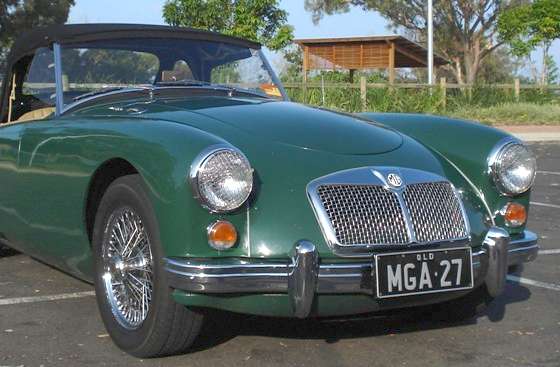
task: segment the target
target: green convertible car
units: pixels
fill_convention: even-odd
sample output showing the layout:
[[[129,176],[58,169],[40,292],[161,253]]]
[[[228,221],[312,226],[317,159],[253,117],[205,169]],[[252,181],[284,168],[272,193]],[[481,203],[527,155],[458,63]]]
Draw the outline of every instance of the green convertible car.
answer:
[[[525,229],[530,193],[536,170],[535,157],[524,144],[503,132],[474,123],[427,115],[366,113],[352,115],[291,103],[257,43],[209,32],[159,26],[104,24],[56,26],[36,29],[22,36],[13,46],[2,90],[0,137],[0,242],[82,279],[94,283],[101,316],[113,340],[122,349],[141,358],[185,352],[196,338],[209,308],[249,314],[300,318],[350,315],[434,304],[454,318],[472,317],[503,291],[509,267],[533,260],[538,253],[537,235]]]

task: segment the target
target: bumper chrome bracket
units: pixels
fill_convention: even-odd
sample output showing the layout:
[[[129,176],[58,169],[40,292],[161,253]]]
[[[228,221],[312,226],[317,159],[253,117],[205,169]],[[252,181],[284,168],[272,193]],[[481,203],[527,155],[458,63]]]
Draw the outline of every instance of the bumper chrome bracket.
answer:
[[[508,232],[501,228],[497,227],[492,227],[487,234],[483,244],[488,256],[488,268],[486,276],[486,284],[489,294],[493,297],[500,295],[503,291],[505,287],[508,265],[508,247],[510,240]]]
[[[319,270],[319,262],[318,253],[314,245],[308,241],[299,241],[294,248],[295,253],[292,258],[293,263],[293,267],[288,279],[288,293],[292,304],[294,315],[299,318],[304,318],[308,316],[311,310],[317,286],[317,281]]]

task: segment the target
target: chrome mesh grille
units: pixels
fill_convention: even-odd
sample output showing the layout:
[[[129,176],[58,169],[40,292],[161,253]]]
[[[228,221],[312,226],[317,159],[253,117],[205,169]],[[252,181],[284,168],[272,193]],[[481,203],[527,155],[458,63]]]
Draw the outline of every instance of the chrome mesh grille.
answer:
[[[459,201],[451,185],[447,182],[433,182],[408,185],[405,190],[403,196],[409,211],[417,241],[418,243],[443,241],[464,238],[468,236],[464,218]]]
[[[401,192],[395,192],[378,185],[342,184],[324,184],[317,187],[317,194],[340,246],[373,245],[406,245],[412,243],[431,243],[468,238],[468,232],[460,203],[451,184],[447,182],[429,182],[409,185]],[[410,237],[409,232],[413,232],[414,238]],[[406,206],[403,211],[401,204]],[[408,223],[405,214],[409,218]]]
[[[396,194],[380,186],[366,185],[323,185],[318,187],[317,192],[330,221],[340,245],[399,244],[406,244],[410,242],[405,220]]]

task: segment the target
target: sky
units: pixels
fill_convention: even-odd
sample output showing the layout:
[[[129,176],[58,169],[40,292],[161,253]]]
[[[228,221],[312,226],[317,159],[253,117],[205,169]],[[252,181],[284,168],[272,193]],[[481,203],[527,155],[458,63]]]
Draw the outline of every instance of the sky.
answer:
[[[281,7],[289,12],[289,23],[295,27],[295,34],[296,38],[332,36],[340,36],[386,34],[386,22],[378,15],[371,12],[367,13],[355,8],[350,13],[325,17],[316,27],[312,22],[310,13],[304,10],[304,0],[281,0]],[[127,23],[164,24],[162,17],[162,10],[165,0],[76,0],[76,5],[71,9],[69,23],[93,23],[97,22],[106,23],[114,22]]]
[[[318,25],[313,24],[310,13],[306,12],[304,8],[304,0],[280,0],[281,8],[285,9],[289,14],[288,22],[295,27],[295,38],[343,37],[348,36],[383,35],[393,33],[387,30],[387,22],[375,12],[366,12],[358,8],[352,8],[351,12],[324,17]],[[153,24],[164,24],[162,17],[162,10],[165,0],[75,0],[76,5],[70,10],[69,23],[130,23]],[[556,40],[550,51],[560,67],[560,40]],[[534,60],[542,60],[540,52],[534,54]]]

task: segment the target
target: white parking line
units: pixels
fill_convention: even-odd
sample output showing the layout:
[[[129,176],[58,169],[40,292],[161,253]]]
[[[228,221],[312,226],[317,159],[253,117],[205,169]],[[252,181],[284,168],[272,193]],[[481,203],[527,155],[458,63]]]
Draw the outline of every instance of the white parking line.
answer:
[[[42,296],[30,297],[25,297],[5,299],[0,299],[0,306],[20,304],[27,303],[33,303],[51,301],[82,298],[89,297],[96,295],[94,291],[89,291],[85,292],[80,292],[70,293],[55,295]]]
[[[510,281],[522,284],[530,285],[533,286],[547,289],[556,291],[560,291],[560,285],[556,284],[549,283],[537,281],[521,277],[514,276],[512,275],[508,275],[507,278]]]
[[[537,171],[537,173],[548,175],[560,175],[560,172],[544,171]]]
[[[560,205],[551,204],[536,202],[530,202],[531,205],[547,207],[553,208],[560,209]]]
[[[547,255],[556,254],[560,254],[560,249],[553,249],[549,250],[541,250],[539,251],[539,255]]]

